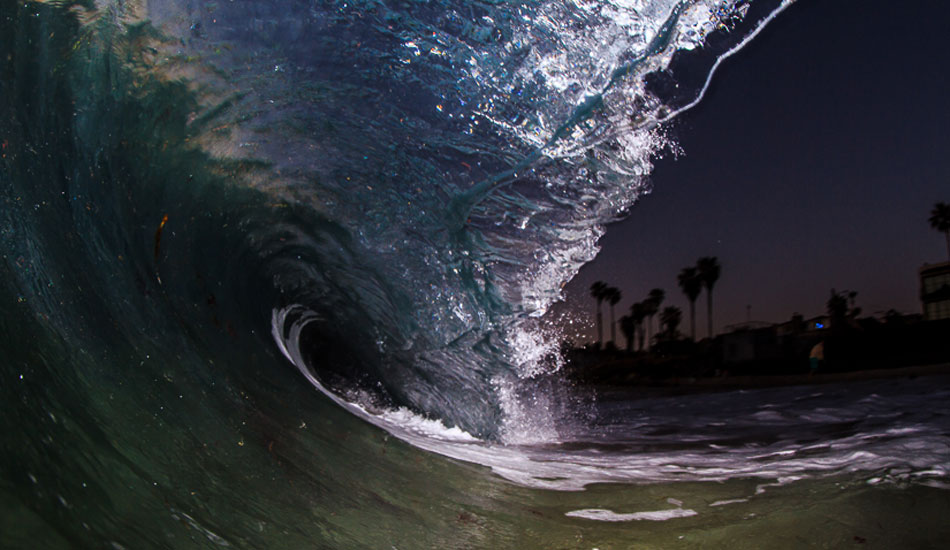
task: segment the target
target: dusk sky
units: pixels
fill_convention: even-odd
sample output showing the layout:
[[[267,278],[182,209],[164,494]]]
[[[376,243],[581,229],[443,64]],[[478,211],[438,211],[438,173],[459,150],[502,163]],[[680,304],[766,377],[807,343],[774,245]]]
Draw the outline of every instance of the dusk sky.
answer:
[[[686,154],[657,160],[652,176],[653,192],[640,200],[626,220],[609,226],[599,257],[584,268],[566,290],[567,306],[589,322],[587,338],[593,340],[594,301],[588,296],[590,284],[599,279],[621,289],[623,298],[616,308],[617,319],[656,286],[667,291],[665,304],[683,308],[682,332],[689,332],[688,305],[676,282],[678,272],[702,256],[717,256],[723,271],[713,293],[715,330],[747,320],[782,323],[798,311],[807,317],[822,314],[831,289],[858,291],[857,303],[867,315],[894,309],[906,313],[919,313],[917,270],[922,264],[947,261],[944,236],[928,226],[929,211],[937,201],[950,202],[950,48],[947,44],[950,3],[926,0],[891,2],[880,0],[800,0],[769,25],[754,42],[722,64],[703,103],[674,122],[670,131]],[[706,336],[705,295],[697,301],[697,335]]]

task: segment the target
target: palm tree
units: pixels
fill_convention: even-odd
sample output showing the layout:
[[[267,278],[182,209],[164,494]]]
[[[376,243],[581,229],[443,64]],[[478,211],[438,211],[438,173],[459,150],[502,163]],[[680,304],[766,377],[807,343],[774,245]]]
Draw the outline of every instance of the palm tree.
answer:
[[[691,339],[695,341],[695,302],[699,295],[702,289],[702,281],[699,277],[697,267],[687,267],[682,269],[678,276],[678,282],[681,289],[688,299],[690,308],[690,329]]]
[[[720,275],[721,267],[716,257],[702,257],[697,262],[696,268],[701,282],[707,293],[708,338],[712,338],[713,334],[712,295],[712,290]]]
[[[644,302],[636,302],[631,307],[631,316],[637,329],[637,332],[639,341],[638,350],[643,352],[644,344],[644,338],[643,322],[646,317],[648,309]]]
[[[648,346],[650,339],[649,332],[652,324],[653,318],[658,311],[665,297],[665,292],[661,289],[655,288],[649,291],[648,297],[645,301],[647,311],[648,323],[647,321],[648,336],[647,334]]]
[[[660,317],[663,328],[662,334],[664,335],[664,339],[672,341],[676,339],[679,325],[682,318],[682,313],[679,307],[672,306],[668,306],[661,312]]]
[[[590,290],[591,296],[595,299],[597,304],[596,317],[596,321],[598,336],[598,345],[602,344],[603,338],[601,305],[605,297],[605,292],[607,288],[607,284],[602,281],[597,281],[591,285]]]
[[[847,313],[847,297],[845,292],[838,292],[834,289],[831,289],[831,293],[829,298],[826,303],[827,312],[830,319],[830,323],[832,327],[837,328],[841,327],[844,323]]]
[[[929,221],[931,227],[938,231],[944,232],[946,239],[947,245],[948,261],[950,261],[950,204],[939,202],[933,207]]]
[[[637,323],[632,315],[625,315],[618,319],[622,334],[626,337],[626,350],[629,354],[633,349],[633,344]]]
[[[615,328],[616,324],[614,318],[614,307],[620,300],[622,295],[619,289],[615,287],[610,287],[605,290],[605,298],[608,302],[610,306],[611,324],[611,342],[614,346],[616,345]]]
[[[834,289],[831,289],[831,294],[826,304],[827,312],[830,319],[831,329],[840,328],[846,326],[849,322],[857,317],[861,312],[861,308],[855,306],[856,291],[844,291],[838,292]]]

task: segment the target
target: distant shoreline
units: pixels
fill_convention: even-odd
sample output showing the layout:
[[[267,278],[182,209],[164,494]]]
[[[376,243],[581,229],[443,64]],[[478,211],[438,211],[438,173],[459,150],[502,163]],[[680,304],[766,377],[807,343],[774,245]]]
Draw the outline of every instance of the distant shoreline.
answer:
[[[950,363],[891,368],[827,373],[780,375],[730,375],[715,377],[680,377],[658,378],[634,376],[621,383],[590,384],[605,389],[630,389],[634,388],[709,391],[745,389],[806,385],[817,385],[894,378],[912,378],[930,376],[950,375]]]

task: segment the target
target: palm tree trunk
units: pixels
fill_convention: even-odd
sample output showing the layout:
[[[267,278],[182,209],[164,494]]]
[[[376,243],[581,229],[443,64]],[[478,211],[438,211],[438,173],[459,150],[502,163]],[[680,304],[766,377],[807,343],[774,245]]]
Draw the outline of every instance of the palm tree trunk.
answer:
[[[708,336],[711,340],[713,336],[713,328],[712,305],[712,293],[707,288],[707,302],[708,324]]]
[[[691,335],[691,339],[695,342],[696,338],[695,329],[695,300],[690,300],[690,315]]]
[[[596,316],[596,320],[598,336],[598,344],[602,345],[603,340],[602,321],[602,313],[600,308],[600,304],[598,302],[598,307]]]
[[[649,315],[646,320],[646,345],[648,349],[651,347],[651,334],[653,315]]]
[[[616,325],[614,317],[614,307],[612,303],[610,307],[611,327],[611,341],[616,347],[615,328]]]

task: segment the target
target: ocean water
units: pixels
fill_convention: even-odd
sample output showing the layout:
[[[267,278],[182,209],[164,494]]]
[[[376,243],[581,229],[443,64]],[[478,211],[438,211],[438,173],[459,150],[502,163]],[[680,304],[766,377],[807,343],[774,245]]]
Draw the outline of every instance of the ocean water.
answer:
[[[836,548],[859,545],[887,548],[942,548],[950,536],[950,386],[944,377],[671,396],[578,389],[561,379],[557,331],[539,320],[577,270],[595,255],[602,230],[647,191],[652,158],[677,150],[663,131],[667,122],[699,101],[718,63],[753,39],[790,2],[601,0],[563,2],[102,0],[0,3],[0,434],[0,548]]]

